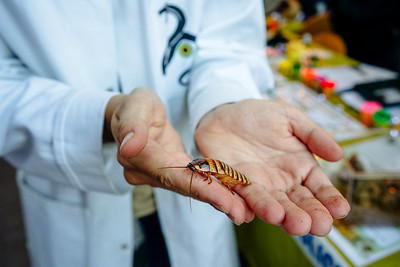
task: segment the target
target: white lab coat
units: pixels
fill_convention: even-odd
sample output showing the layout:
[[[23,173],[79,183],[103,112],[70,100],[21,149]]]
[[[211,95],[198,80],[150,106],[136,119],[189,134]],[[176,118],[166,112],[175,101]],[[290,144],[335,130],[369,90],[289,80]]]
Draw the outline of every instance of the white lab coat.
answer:
[[[21,0],[0,0],[0,155],[19,169],[18,181],[22,202],[29,250],[32,266],[132,266],[132,257],[138,233],[132,214],[131,186],[125,181],[115,156],[116,146],[102,144],[102,132],[105,106],[110,97],[120,91],[126,93],[139,86],[146,86],[154,89],[166,105],[169,118],[182,137],[189,153],[196,153],[193,137],[194,128],[201,117],[208,111],[221,104],[260,96],[260,90],[272,86],[272,76],[264,55],[264,24],[262,2],[257,0],[229,1],[167,1],[121,1],[101,0],[97,1],[43,0],[39,1]],[[226,217],[206,204],[194,201],[191,213],[188,198],[162,189],[155,189],[156,202],[172,266],[237,266],[238,262],[232,225]]]

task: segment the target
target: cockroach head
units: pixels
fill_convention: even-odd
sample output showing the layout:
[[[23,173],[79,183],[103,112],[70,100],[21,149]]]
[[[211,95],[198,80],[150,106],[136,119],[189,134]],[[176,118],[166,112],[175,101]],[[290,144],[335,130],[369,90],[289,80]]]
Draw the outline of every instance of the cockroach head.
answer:
[[[196,171],[196,170],[195,166],[191,163],[190,163],[185,167],[194,172]]]

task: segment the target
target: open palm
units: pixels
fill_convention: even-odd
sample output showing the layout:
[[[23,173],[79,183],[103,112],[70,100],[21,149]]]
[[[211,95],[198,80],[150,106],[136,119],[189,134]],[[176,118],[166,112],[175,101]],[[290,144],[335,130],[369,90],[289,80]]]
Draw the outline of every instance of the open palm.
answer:
[[[233,189],[246,201],[250,208],[260,218],[269,223],[282,226],[284,230],[290,234],[300,235],[308,233],[316,235],[326,235],[331,229],[333,218],[340,218],[346,216],[350,208],[345,199],[332,184],[315,159],[313,154],[329,161],[338,161],[342,156],[342,150],[328,134],[309,120],[306,116],[294,107],[284,104],[263,100],[246,100],[233,104],[224,105],[210,112],[203,118],[198,127],[195,134],[197,145],[204,156],[221,160],[231,165],[244,174],[251,180],[252,184],[245,186],[237,186]],[[248,221],[248,213],[240,218],[235,218],[235,222]]]

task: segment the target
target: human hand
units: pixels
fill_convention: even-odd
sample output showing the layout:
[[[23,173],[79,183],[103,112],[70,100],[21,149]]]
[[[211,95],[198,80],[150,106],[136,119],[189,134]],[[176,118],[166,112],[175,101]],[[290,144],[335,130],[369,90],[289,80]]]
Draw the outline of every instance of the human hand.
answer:
[[[158,97],[151,89],[143,88],[137,88],[129,95],[118,95],[110,100],[106,112],[106,124],[109,123],[112,134],[119,148],[117,159],[124,168],[124,175],[128,183],[135,185],[146,184],[153,186],[166,188],[176,191],[180,191],[164,172],[166,171],[158,168],[170,164],[173,160],[190,161],[190,157],[186,155],[184,147],[178,134],[171,125],[166,116],[166,111],[164,105]]]
[[[231,201],[228,197],[231,193],[227,191],[216,183],[211,184],[210,187],[205,187],[200,184],[194,184],[190,190],[191,172],[184,169],[164,168],[174,166],[185,166],[192,160],[186,153],[179,135],[173,128],[167,118],[165,107],[159,98],[152,90],[145,88],[137,88],[129,95],[117,95],[110,100],[106,110],[105,121],[111,130],[117,144],[120,148],[117,156],[120,163],[124,168],[124,176],[128,183],[135,185],[146,184],[167,189],[187,196],[192,192],[196,193],[193,197],[210,204],[221,211],[221,206],[226,207],[235,206],[238,211],[246,217],[253,217],[252,213],[245,202],[241,198]]]
[[[333,218],[342,218],[348,214],[350,207],[346,200],[332,184],[312,154],[329,161],[337,161],[343,156],[342,151],[339,145],[322,129],[314,124],[301,112],[292,106],[265,100],[247,100],[236,103],[224,105],[219,107],[205,115],[199,124],[195,134],[197,145],[204,156],[221,160],[229,164],[247,176],[251,181],[251,185],[241,185],[233,186],[234,191],[238,193],[230,198],[243,198],[259,218],[268,223],[281,226],[289,235],[303,235],[308,233],[319,236],[328,234],[332,226]],[[248,215],[236,211],[234,222],[241,223],[248,220]]]

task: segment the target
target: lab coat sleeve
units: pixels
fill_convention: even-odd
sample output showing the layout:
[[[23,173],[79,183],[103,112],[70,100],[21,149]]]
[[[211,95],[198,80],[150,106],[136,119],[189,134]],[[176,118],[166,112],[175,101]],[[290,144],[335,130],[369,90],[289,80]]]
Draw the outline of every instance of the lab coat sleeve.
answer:
[[[265,48],[266,38],[264,11],[262,1],[257,0],[227,1],[206,1],[203,11],[202,24],[196,40],[197,50],[193,67],[191,71],[191,77],[188,98],[190,122],[192,132],[203,115],[212,109],[224,103],[236,102],[248,98],[261,98],[262,92],[273,87],[273,76],[266,57]]]
[[[91,190],[114,193],[127,191],[130,187],[125,181],[121,181],[121,177],[110,177],[106,175],[103,159],[102,144],[102,136],[105,106],[113,94],[105,91],[77,90],[55,80],[38,76],[33,73],[18,60],[0,37],[0,155],[16,167],[28,174],[87,191]]]

